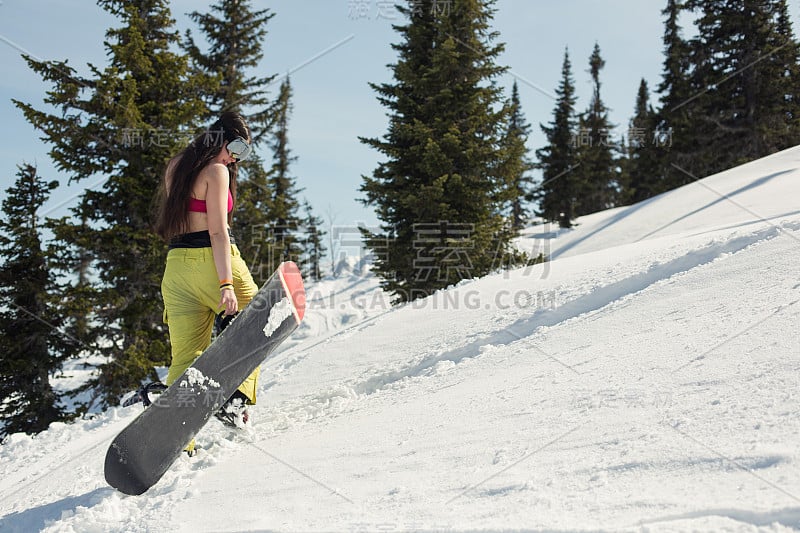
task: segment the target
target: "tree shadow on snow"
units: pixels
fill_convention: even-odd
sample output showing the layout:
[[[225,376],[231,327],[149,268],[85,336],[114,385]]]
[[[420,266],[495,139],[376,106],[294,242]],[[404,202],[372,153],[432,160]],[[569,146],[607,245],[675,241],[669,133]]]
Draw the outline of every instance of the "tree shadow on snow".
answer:
[[[42,530],[53,522],[61,520],[75,513],[79,507],[89,508],[95,505],[113,490],[107,487],[103,487],[79,496],[70,496],[57,501],[22,511],[11,513],[0,518],[0,531],[7,533],[24,533]]]
[[[651,519],[646,519],[639,522],[639,526],[651,524],[716,517],[723,517],[738,522],[758,527],[774,526],[775,524],[794,529],[800,528],[800,508],[794,507],[761,512],[738,509],[709,509]]]
[[[789,173],[794,172],[798,169],[793,168],[772,173],[747,184],[732,192],[723,194],[717,193],[718,197],[706,204],[686,213],[637,239],[638,242],[649,238],[669,227],[674,225],[692,216],[723,202],[735,202],[732,198],[745,192],[759,187],[776,178]],[[642,208],[657,202],[670,195],[673,191],[669,191],[633,205],[620,208],[620,211],[606,221],[597,228],[576,240],[559,249],[550,256],[554,259],[612,226],[627,218]],[[686,186],[693,185],[694,181]]]

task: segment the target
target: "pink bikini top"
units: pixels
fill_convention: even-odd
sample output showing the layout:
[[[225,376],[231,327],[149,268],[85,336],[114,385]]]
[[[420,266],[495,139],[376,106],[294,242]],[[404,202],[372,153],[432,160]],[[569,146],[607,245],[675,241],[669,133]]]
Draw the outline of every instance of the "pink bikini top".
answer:
[[[206,200],[199,200],[194,198],[190,198],[189,207],[189,211],[196,212],[206,213],[207,211]],[[228,199],[227,212],[230,213],[233,208],[233,198],[230,190],[228,190]]]

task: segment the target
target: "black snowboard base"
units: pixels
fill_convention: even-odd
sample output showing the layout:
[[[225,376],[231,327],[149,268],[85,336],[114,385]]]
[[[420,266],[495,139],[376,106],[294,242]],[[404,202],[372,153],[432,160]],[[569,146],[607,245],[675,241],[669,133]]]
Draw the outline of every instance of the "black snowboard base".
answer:
[[[305,310],[305,295],[301,273],[293,261],[281,264],[248,305],[181,376],[113,440],[106,455],[104,471],[106,481],[113,487],[126,494],[137,495],[144,493],[157,482],[211,417],[215,414],[241,384],[299,325]]]

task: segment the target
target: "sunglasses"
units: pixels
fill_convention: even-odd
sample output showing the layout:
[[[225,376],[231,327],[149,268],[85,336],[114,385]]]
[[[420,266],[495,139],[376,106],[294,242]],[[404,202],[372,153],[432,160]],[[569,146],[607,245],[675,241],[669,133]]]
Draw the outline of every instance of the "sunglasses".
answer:
[[[252,146],[242,137],[237,137],[237,138],[229,142],[227,146],[227,149],[230,155],[237,161],[244,161],[252,154]]]

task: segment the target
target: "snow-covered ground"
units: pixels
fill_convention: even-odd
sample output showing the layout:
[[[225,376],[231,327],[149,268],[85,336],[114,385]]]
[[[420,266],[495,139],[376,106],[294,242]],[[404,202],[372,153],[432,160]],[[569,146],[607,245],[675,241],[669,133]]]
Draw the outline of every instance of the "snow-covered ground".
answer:
[[[137,497],[123,496],[105,485],[102,472],[104,454],[111,438],[138,414],[140,407],[113,409],[90,420],[55,426],[35,438],[15,434],[0,449],[0,531],[439,531],[462,530],[633,531],[787,531],[800,528],[800,220],[800,151],[799,147],[711,177],[640,204],[584,217],[574,230],[558,232],[545,227],[532,227],[519,241],[520,247],[550,253],[552,262],[467,282],[422,301],[391,309],[376,280],[354,262],[351,271],[307,288],[311,305],[304,325],[276,356],[265,363],[253,430],[235,435],[213,420],[197,437],[202,450],[196,458],[182,457],[147,494]]]

